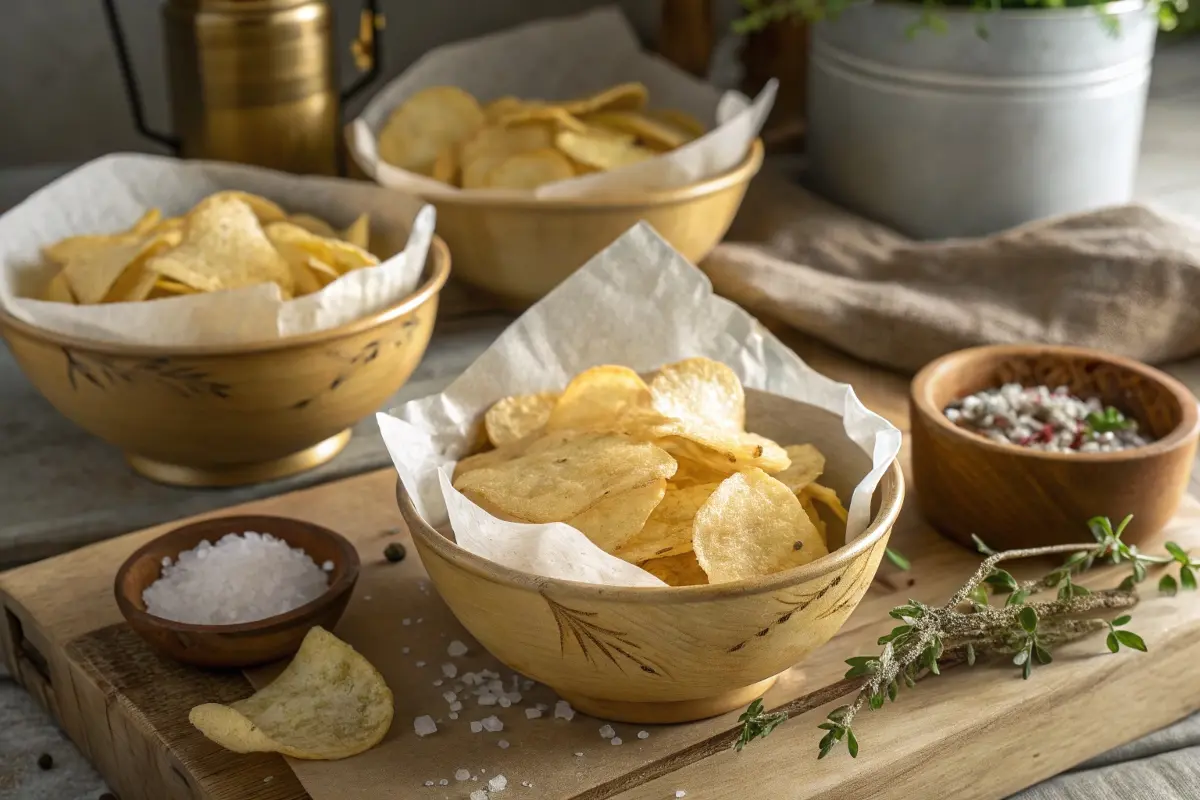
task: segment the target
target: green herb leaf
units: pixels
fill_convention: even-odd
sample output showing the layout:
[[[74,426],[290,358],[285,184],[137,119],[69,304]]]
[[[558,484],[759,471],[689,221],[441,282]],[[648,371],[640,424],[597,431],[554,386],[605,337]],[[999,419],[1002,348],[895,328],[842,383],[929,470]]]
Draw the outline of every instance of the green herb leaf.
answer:
[[[899,686],[897,682],[894,680],[889,683],[887,691],[888,697],[892,702],[895,702],[898,696]]]
[[[1034,649],[1034,654],[1039,664],[1050,664],[1052,660],[1051,653],[1039,644],[1035,644]]]
[[[966,648],[966,659],[968,666],[974,666],[976,659],[975,649],[971,643],[967,643]]]
[[[1146,568],[1145,563],[1139,560],[1132,561],[1133,577],[1134,582],[1142,582],[1146,577]]]
[[[1024,606],[1018,614],[1018,619],[1022,628],[1028,633],[1032,633],[1036,630],[1038,622],[1038,616],[1035,610],[1029,606]]]
[[[1128,576],[1119,584],[1118,589],[1124,591],[1132,591],[1135,587],[1135,580],[1133,575]]]
[[[847,747],[849,753],[852,758],[857,758],[859,751],[859,746],[856,738],[852,730],[847,729],[846,734]]]
[[[968,594],[968,599],[975,604],[982,607],[987,607],[989,604],[989,598],[985,585],[979,584]]]
[[[1085,422],[1090,433],[1094,434],[1121,431],[1132,427],[1134,423],[1126,418],[1120,411],[1110,405],[1101,412],[1092,412],[1086,417]]]
[[[1029,595],[1029,592],[1024,590],[1019,590],[1009,595],[1005,604],[1007,606],[1014,606],[1024,604]]]
[[[1168,595],[1175,595],[1178,587],[1174,577],[1170,575],[1163,575],[1158,584],[1159,591]]]
[[[1180,545],[1172,541],[1169,541],[1164,544],[1164,547],[1175,560],[1181,564],[1187,565],[1189,561],[1188,554],[1184,551]]]
[[[1182,588],[1186,590],[1196,590],[1197,586],[1197,581],[1191,566],[1185,565],[1180,567],[1180,571],[1179,582]]]
[[[984,581],[994,587],[997,592],[1009,592],[1017,590],[1019,585],[1013,576],[1005,570],[999,569],[995,569]]]
[[[1147,652],[1147,648],[1142,638],[1137,634],[1127,630],[1117,630],[1112,633],[1120,643],[1130,648],[1143,652]]]
[[[1129,623],[1131,620],[1131,615],[1123,615],[1111,621],[1111,625],[1115,627],[1119,627]]]
[[[905,572],[911,568],[911,562],[901,554],[889,548],[885,548],[885,557],[898,569]]]
[[[1028,659],[1024,662],[1022,673],[1023,679],[1028,680],[1031,674],[1032,670],[1033,663],[1032,659]]]
[[[1107,637],[1106,642],[1107,647],[1112,653],[1116,653],[1119,651],[1120,647],[1118,640],[1115,635],[1115,632],[1110,632]]]
[[[877,710],[883,706],[886,698],[882,693],[875,693],[870,696],[869,701],[869,707],[873,710]]]

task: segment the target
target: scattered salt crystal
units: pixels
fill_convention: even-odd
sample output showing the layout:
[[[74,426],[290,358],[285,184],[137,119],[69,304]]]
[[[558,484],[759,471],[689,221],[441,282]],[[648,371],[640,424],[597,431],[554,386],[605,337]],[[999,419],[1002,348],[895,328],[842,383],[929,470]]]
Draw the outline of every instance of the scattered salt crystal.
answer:
[[[367,596],[364,596],[364,601],[369,601],[373,598],[369,595],[365,595]]]
[[[322,563],[321,568],[324,572],[332,572],[334,568],[334,564],[331,560],[327,560]]]
[[[444,778],[438,782],[440,786],[445,786],[449,785],[449,780]]]
[[[411,625],[411,619],[409,618],[403,618],[402,621],[402,625],[407,626]]]
[[[452,663],[445,663],[440,666],[444,677],[454,679],[457,675],[457,666]]]
[[[684,798],[688,793],[684,790],[676,790],[674,794],[675,798]]]
[[[569,721],[573,719],[575,715],[575,711],[567,701],[563,700],[556,701],[554,712],[555,718],[560,718]]]
[[[460,657],[464,655],[468,652],[467,646],[459,640],[452,640],[449,644],[447,650],[448,655],[452,657]]]
[[[417,624],[421,624],[423,622],[423,618],[417,618],[416,622]]]
[[[168,556],[164,556],[161,560],[161,566],[170,566],[172,562],[171,558]]]
[[[443,681],[442,679],[437,679],[432,682],[433,687],[438,687],[442,686],[444,682]]]
[[[452,691],[445,691],[442,695],[447,703],[452,704],[457,701],[457,695]]]
[[[491,778],[488,782],[488,789],[492,792],[499,792],[504,790],[507,786],[507,780],[505,776],[501,774]]]
[[[263,779],[263,783],[269,783],[273,780],[273,776],[268,776]]]
[[[478,673],[470,672],[465,672],[460,677],[464,684],[470,686],[477,686],[482,682],[482,678]]]
[[[488,689],[495,694],[500,695],[505,694],[505,687],[503,681],[498,678],[494,678],[488,682]]]
[[[615,736],[610,739],[610,744],[616,746],[620,745],[624,742],[619,736]]]
[[[415,718],[413,722],[416,735],[423,737],[435,733],[437,730],[436,724],[431,716],[427,715],[423,715]]]
[[[549,708],[546,704],[542,703],[537,703],[535,706],[536,709],[542,712],[546,712]]]
[[[500,749],[508,749],[510,745],[507,740],[502,739],[497,742]]]
[[[576,752],[573,754],[577,757],[583,757],[585,753],[581,752]]]
[[[497,732],[503,730],[504,726],[502,721],[496,715],[491,715],[491,716],[484,718],[481,722],[483,728],[490,732]]]
[[[182,551],[175,561],[164,559],[160,577],[144,590],[142,598],[150,614],[175,621],[199,624],[233,624],[259,620],[285,613],[316,599],[328,589],[327,576],[305,552],[270,534],[247,532],[226,534],[214,544],[205,539],[193,549]]]
[[[451,712],[448,717],[452,720],[456,720],[460,717],[459,716],[457,712]]]
[[[435,786],[435,782],[431,780],[428,780],[424,782],[424,786],[429,787]]]
[[[530,691],[534,688],[536,684],[533,680],[526,680],[521,683],[521,689],[524,691]]]
[[[455,773],[455,777],[456,781],[466,781],[470,779],[470,771],[466,769],[458,769]]]
[[[507,696],[503,696],[498,698],[498,703],[502,708],[506,708],[511,707],[512,703]]]
[[[648,731],[642,730],[637,733],[637,738],[643,740],[648,739],[650,735]]]
[[[450,704],[450,710],[456,712],[461,710],[463,706],[461,701],[455,701]]]
[[[410,647],[406,646],[402,647],[402,653],[405,654],[409,654],[410,652]]]
[[[542,717],[542,711],[536,708],[526,708],[525,711],[525,715],[527,719],[534,719]]]
[[[520,692],[510,691],[505,696],[511,703],[515,704],[519,704],[524,699]]]
[[[471,792],[469,796],[469,800],[489,800],[488,795],[486,791],[481,789],[482,790],[476,790]]]
[[[479,721],[470,721],[470,728],[472,733],[480,733],[483,729],[483,724]]]
[[[603,738],[608,739],[612,738],[617,734],[611,725],[605,724],[599,728],[599,735]]]
[[[485,694],[478,697],[478,704],[482,706],[489,706],[496,705],[498,700],[493,694]]]
[[[415,666],[419,668],[424,668],[422,667],[426,666],[426,662],[422,660],[417,660],[419,661],[415,662]]]

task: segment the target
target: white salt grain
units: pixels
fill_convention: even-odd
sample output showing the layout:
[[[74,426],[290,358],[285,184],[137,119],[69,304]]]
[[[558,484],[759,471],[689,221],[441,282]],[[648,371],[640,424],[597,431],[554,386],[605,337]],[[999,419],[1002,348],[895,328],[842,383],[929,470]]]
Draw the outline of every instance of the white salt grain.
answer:
[[[419,668],[422,668],[426,666],[426,662],[422,660],[417,660],[419,661],[415,662],[415,666]]]
[[[411,625],[411,619],[409,618],[403,618],[402,621],[402,625],[407,626]]]
[[[449,643],[447,650],[448,655],[452,657],[460,657],[464,655],[468,652],[467,646],[459,640],[454,640]]]
[[[442,679],[437,679],[432,682],[433,687],[438,687],[442,686],[444,682],[443,681]]]
[[[449,785],[449,780],[444,778],[438,782],[440,786],[445,786]]]
[[[410,647],[406,646],[402,647],[402,653],[405,654],[409,654],[410,652]]]
[[[423,715],[415,718],[413,723],[416,735],[423,737],[434,733],[438,730],[436,724],[431,716],[427,715]]]
[[[205,539],[193,549],[182,551],[174,562],[164,559],[160,578],[144,590],[142,599],[149,614],[175,621],[198,624],[234,624],[259,620],[285,613],[316,599],[328,589],[327,576],[306,553],[269,534],[247,532],[243,534],[229,533],[214,544]]]
[[[483,724],[479,721],[470,721],[470,728],[472,733],[480,733],[483,729]]]
[[[481,722],[484,729],[490,732],[497,732],[503,730],[504,726],[502,721],[494,715],[484,718]]]
[[[459,716],[457,712],[451,712],[448,717],[452,720],[456,720],[460,717]]]
[[[575,711],[567,701],[563,700],[558,700],[555,706],[554,714],[555,718],[560,718],[569,721],[573,719],[575,715]]]
[[[462,710],[463,706],[461,701],[456,701],[451,703],[449,707],[451,711],[457,712]]]
[[[498,775],[488,780],[488,789],[492,792],[502,792],[507,786],[507,778],[503,775]]]
[[[510,745],[507,740],[502,739],[497,742],[500,749],[508,749]]]
[[[489,706],[496,705],[498,699],[493,695],[489,693],[489,694],[480,695],[477,701],[480,706]]]
[[[482,790],[476,790],[471,792],[469,796],[469,800],[489,800],[488,795],[486,791],[481,789]]]
[[[509,708],[512,704],[507,696],[503,696],[498,698],[498,704],[503,708]]]
[[[585,753],[581,752],[576,752],[573,754],[577,757],[583,757]]]
[[[616,734],[614,729],[611,725],[605,724],[599,728],[599,734],[602,738],[609,739],[613,738]]]
[[[322,563],[321,568],[324,572],[332,572],[334,568],[334,564],[331,560],[327,560]],[[370,599],[369,597],[366,599]]]
[[[452,704],[457,701],[457,695],[452,691],[447,691],[442,694],[444,699],[447,703]]]
[[[455,777],[456,781],[465,781],[469,780],[471,775],[469,770],[465,769],[458,769],[455,773]]]
[[[610,745],[618,746],[622,744],[623,740],[618,736],[614,736],[610,741]]]
[[[648,739],[650,735],[648,731],[642,730],[637,733],[637,738],[643,740]]]
[[[424,782],[424,786],[429,787],[435,786],[435,782],[431,780],[428,780]]]
[[[688,793],[684,790],[676,790],[674,794],[675,798],[684,798]]]
[[[526,718],[531,720],[534,719],[542,717],[542,711],[536,708],[525,708],[525,714]]]
[[[447,678],[454,679],[457,675],[457,666],[452,663],[445,663],[441,665],[442,674]]]

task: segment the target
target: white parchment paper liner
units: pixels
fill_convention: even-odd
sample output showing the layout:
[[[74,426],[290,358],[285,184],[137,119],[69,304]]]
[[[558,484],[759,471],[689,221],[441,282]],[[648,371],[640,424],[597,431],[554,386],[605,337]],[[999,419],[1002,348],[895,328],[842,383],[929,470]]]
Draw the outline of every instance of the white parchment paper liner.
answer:
[[[433,207],[361,181],[295,175],[235,164],[188,161],[146,155],[118,154],[94,160],[55,181],[0,217],[0,307],[18,319],[59,333],[97,341],[165,346],[226,345],[267,341],[336,327],[394,305],[417,288],[434,231],[435,215]],[[58,268],[42,260],[41,248],[70,235],[122,232],[153,206],[161,209],[165,217],[181,214],[208,195],[224,189],[238,189],[265,196],[290,213],[313,213],[341,230],[362,213],[370,214],[372,250],[385,259],[380,265],[350,272],[317,292],[285,302],[274,283],[226,291],[141,302],[79,306],[35,300]]]
[[[648,225],[640,222],[520,317],[443,393],[411,402],[377,417],[383,438],[402,481],[422,517],[435,528],[450,525],[460,546],[510,568],[555,578],[614,585],[661,586],[659,579],[598,549],[580,532],[562,523],[527,525],[498,520],[456,492],[448,480],[456,461],[474,444],[482,415],[493,401],[508,395],[560,388],[583,369],[606,363],[623,364],[643,373],[688,356],[706,356],[727,363],[748,387],[791,398],[829,411],[842,419],[846,435],[871,459],[872,468],[852,492],[846,540],[850,542],[869,525],[871,497],[883,474],[900,450],[901,433],[883,418],[865,408],[849,386],[821,376],[740,307],[713,294],[708,278],[676,252]]]
[[[381,161],[377,154],[377,138],[393,109],[418,90],[437,85],[457,85],[485,103],[506,95],[527,99],[563,100],[586,95],[623,82],[640,81],[648,87],[651,108],[676,108],[689,112],[711,129],[706,135],[666,154],[618,170],[588,175],[539,187],[534,194],[539,197],[580,197],[674,188],[726,172],[742,162],[770,112],[776,92],[776,81],[771,81],[752,103],[742,94],[734,91],[724,93],[683,71],[661,57],[642,51],[634,30],[617,7],[605,7],[572,17],[535,22],[477,39],[446,45],[430,52],[384,87],[349,126],[349,146],[361,168],[383,186],[420,194],[428,198],[461,194],[515,194],[504,190],[462,190]]]

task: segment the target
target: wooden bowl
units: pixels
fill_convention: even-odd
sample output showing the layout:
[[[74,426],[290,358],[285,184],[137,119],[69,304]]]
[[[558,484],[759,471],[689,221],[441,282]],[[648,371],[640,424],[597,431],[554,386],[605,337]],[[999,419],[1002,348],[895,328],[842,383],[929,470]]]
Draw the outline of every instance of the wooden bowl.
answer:
[[[43,330],[0,312],[0,330],[29,381],[67,418],[123,451],[135,471],[160,482],[191,486],[228,486],[271,480],[300,472],[328,461],[343,448],[355,423],[378,410],[404,384],[422,358],[432,332],[441,289],[450,273],[450,256],[444,241],[434,238],[422,284],[412,295],[379,313],[330,330],[257,344],[230,346],[161,347],[99,343]]]
[[[332,630],[346,608],[359,573],[360,562],[355,548],[342,536],[321,526],[290,518],[254,515],[212,518],[192,523],[165,533],[135,551],[118,570],[113,589],[119,609],[132,628],[156,650],[177,661],[201,667],[238,668],[266,663],[295,654],[307,632],[316,625]],[[206,539],[214,543],[225,534],[251,531],[269,533],[304,551],[319,565],[332,560],[334,567],[329,576],[329,587],[322,596],[284,614],[252,622],[226,625],[192,624],[165,619],[148,613],[142,598],[144,590],[161,576],[163,557],[177,558],[180,552],[193,548]]]
[[[579,710],[601,718],[634,723],[673,723],[718,715],[747,704],[767,690],[778,675],[833,638],[871,584],[903,501],[903,478],[899,465],[892,463],[876,491],[872,519],[864,533],[848,546],[840,546],[843,533],[830,528],[831,554],[804,566],[756,580],[680,588],[610,587],[537,576],[503,566],[463,549],[420,518],[402,484],[397,485],[398,504],[427,572],[455,616],[486,649],[512,669],[549,686]],[[747,389],[749,429],[778,438],[781,427],[812,432],[808,439],[828,456],[824,481],[845,498],[870,468],[870,458],[845,436],[841,420],[825,411]]]
[[[742,164],[721,175],[672,190],[602,198],[555,198],[541,199],[471,193],[429,195],[423,199],[437,207],[439,232],[454,253],[456,276],[497,296],[513,308],[523,308],[537,301],[595,255],[640,221],[647,222],[691,263],[698,263],[718,244],[731,224],[752,178],[760,169],[763,157],[763,144],[756,140]]]
[[[1123,538],[1135,543],[1159,531],[1175,513],[1187,486],[1195,455],[1200,424],[1196,398],[1182,384],[1160,371],[1132,360],[1082,348],[1030,345],[967,348],[935,360],[918,373],[911,385],[912,462],[915,488],[922,513],[938,531],[974,549],[972,533],[997,550],[1092,540],[1086,524],[1093,516],[1108,516],[1114,523],[1131,513],[1134,517]],[[953,425],[942,412],[950,401],[1006,383],[1068,387],[1076,396],[1097,397],[1137,420],[1141,429],[1158,439],[1149,446],[1111,453],[1049,453],[993,441]]]

